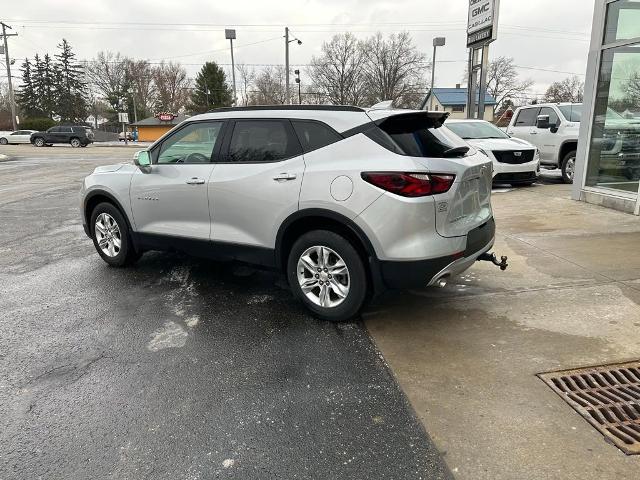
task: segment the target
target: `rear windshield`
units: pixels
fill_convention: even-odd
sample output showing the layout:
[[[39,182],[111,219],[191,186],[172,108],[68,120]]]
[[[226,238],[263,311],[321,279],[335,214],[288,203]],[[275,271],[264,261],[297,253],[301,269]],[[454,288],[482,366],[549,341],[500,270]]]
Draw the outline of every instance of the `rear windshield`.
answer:
[[[389,150],[398,154],[417,157],[446,158],[461,157],[475,153],[461,138],[446,127],[433,122],[433,120],[421,115],[401,115],[386,119],[375,128],[366,132],[367,136]]]

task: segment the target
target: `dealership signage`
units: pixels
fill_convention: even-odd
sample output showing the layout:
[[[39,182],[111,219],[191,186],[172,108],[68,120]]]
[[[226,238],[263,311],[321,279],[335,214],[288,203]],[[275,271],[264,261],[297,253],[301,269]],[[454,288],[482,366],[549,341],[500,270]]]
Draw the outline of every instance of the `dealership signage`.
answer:
[[[169,122],[173,120],[176,116],[175,114],[166,112],[164,112],[156,114],[156,118],[161,121],[165,122]]]
[[[499,0],[469,0],[468,22],[467,35],[467,45],[468,47],[491,42],[496,39],[497,31],[497,22],[499,6]]]

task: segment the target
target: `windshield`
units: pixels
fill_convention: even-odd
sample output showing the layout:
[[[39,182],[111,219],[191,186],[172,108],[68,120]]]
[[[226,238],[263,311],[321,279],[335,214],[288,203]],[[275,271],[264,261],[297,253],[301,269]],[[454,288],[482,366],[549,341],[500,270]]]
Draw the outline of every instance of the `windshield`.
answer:
[[[581,122],[582,104],[572,104],[570,105],[564,105],[558,106],[564,117],[570,122]]]
[[[509,138],[507,134],[489,122],[481,121],[476,121],[472,122],[455,122],[447,123],[446,126],[452,131],[460,137],[464,139],[498,139]]]

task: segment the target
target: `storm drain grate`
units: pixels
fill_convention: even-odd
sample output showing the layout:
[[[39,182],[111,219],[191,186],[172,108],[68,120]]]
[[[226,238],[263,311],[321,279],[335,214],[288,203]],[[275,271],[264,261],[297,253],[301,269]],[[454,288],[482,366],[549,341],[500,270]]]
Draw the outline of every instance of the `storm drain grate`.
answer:
[[[627,454],[640,454],[640,361],[541,374],[538,376],[610,441]]]

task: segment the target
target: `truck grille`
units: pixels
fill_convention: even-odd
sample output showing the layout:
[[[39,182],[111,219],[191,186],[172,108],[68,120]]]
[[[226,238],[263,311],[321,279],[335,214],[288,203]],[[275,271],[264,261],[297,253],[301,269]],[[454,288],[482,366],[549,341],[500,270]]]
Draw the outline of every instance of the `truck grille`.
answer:
[[[534,150],[494,150],[492,152],[499,163],[512,164],[521,164],[533,161],[534,155]]]

